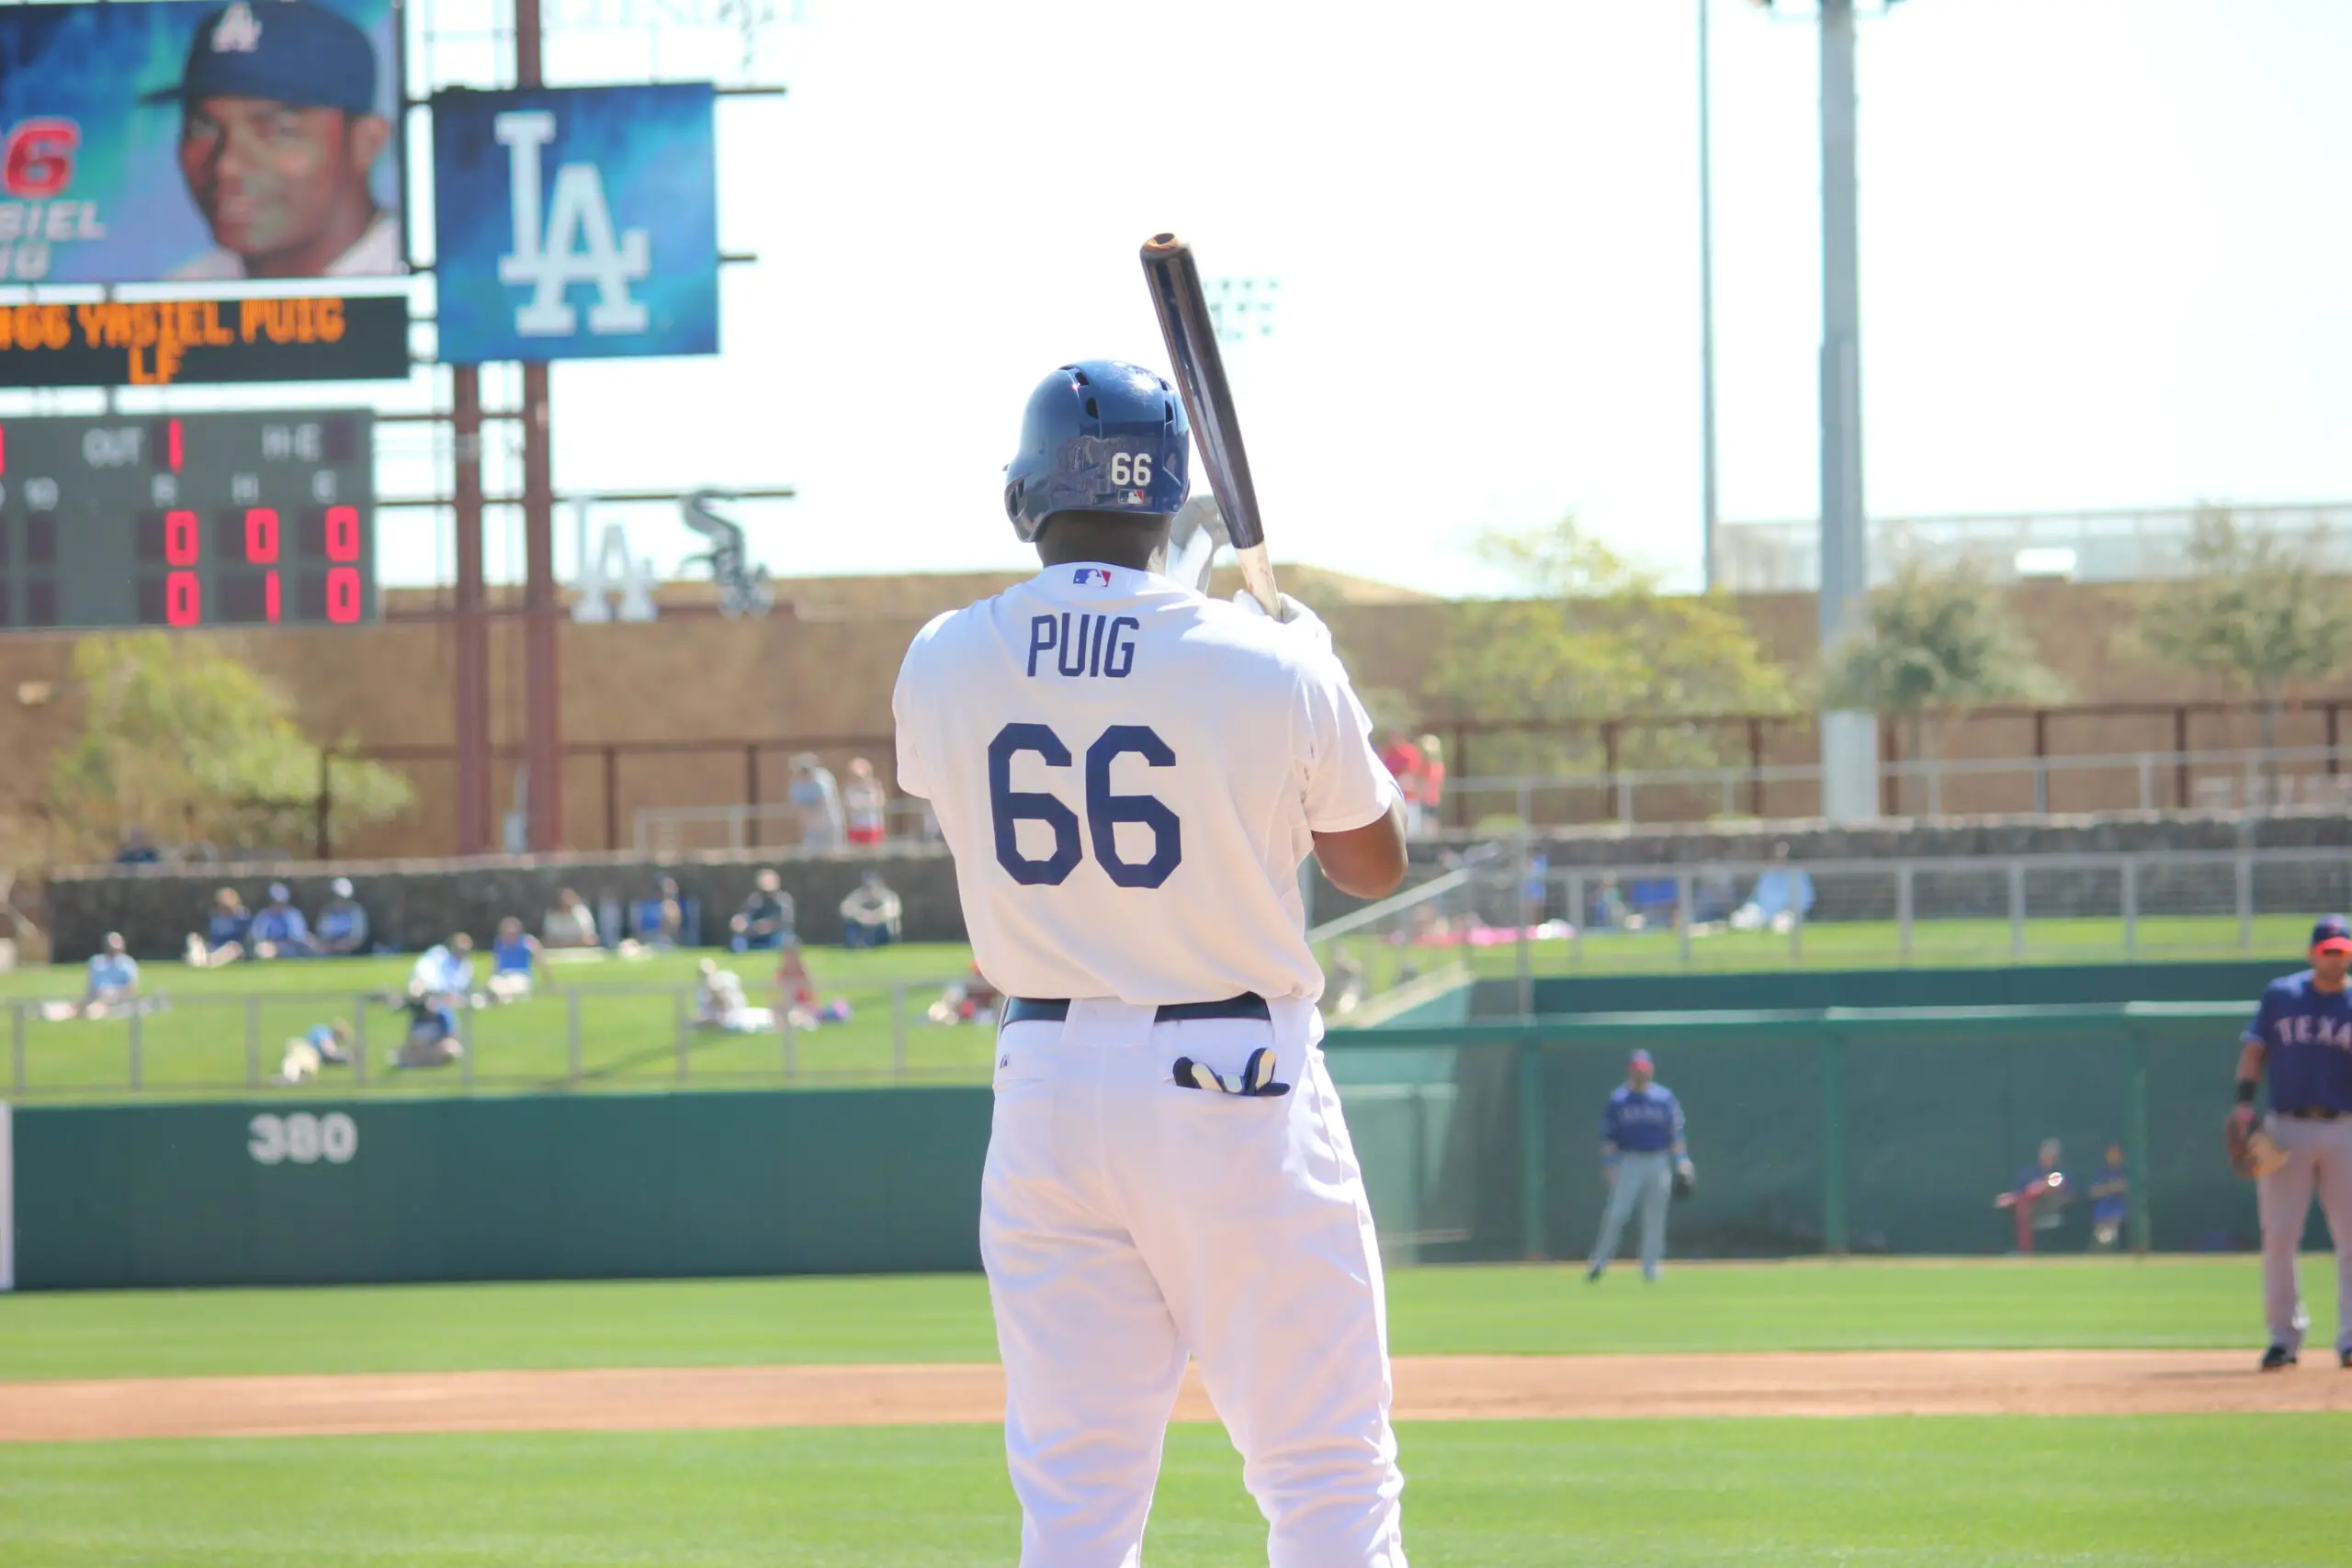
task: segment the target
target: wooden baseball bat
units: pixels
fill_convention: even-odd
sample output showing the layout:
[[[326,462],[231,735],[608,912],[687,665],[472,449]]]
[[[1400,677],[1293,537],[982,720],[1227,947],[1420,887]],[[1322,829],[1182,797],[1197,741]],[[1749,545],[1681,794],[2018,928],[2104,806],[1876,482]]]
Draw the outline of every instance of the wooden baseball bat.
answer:
[[[1152,236],[1142,247],[1141,258],[1153,304],[1207,476],[1239,560],[1245,586],[1269,615],[1280,618],[1280,595],[1270,561],[1249,464],[1214,328],[1191,246],[1176,235],[1165,232]]]

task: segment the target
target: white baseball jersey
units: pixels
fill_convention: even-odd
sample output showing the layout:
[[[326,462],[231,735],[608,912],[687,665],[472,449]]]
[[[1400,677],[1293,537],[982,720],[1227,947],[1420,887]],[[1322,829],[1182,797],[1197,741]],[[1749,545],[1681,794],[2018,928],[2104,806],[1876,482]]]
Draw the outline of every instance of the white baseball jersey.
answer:
[[[957,865],[962,908],[979,969],[1009,995],[1111,999],[1139,1005],[1214,1000],[1246,993],[1312,1002],[1324,980],[1306,941],[1297,873],[1316,833],[1351,830],[1379,819],[1397,795],[1369,739],[1369,722],[1334,654],[1316,637],[1131,568],[1068,564],[929,624],[910,647],[895,692],[899,789],[929,799]]]

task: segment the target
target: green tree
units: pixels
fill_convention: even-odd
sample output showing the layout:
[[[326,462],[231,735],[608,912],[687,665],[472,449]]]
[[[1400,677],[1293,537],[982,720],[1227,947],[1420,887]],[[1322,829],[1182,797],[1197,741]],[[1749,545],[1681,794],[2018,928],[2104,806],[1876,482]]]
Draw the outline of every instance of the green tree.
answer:
[[[1629,715],[1657,718],[1790,711],[1794,700],[1787,671],[1769,660],[1725,593],[1676,594],[1664,592],[1657,577],[1609,548],[1570,518],[1523,533],[1493,533],[1481,542],[1480,555],[1504,570],[1527,596],[1463,604],[1433,662],[1427,691],[1465,717],[1522,721],[1550,728],[1523,736],[1483,736],[1476,746],[1479,772],[1596,771],[1603,761],[1596,730],[1577,724]],[[1623,731],[1617,761],[1627,769],[1715,765],[1730,760],[1717,726],[1646,724]]]
[[[153,632],[84,637],[74,650],[74,674],[84,699],[81,734],[52,761],[50,795],[54,853],[91,857],[109,851],[130,826],[144,826],[162,841],[207,842],[225,850],[283,849],[308,841],[315,824],[321,752],[288,716],[285,704],[252,670],[207,642]],[[333,771],[332,826],[339,830],[386,819],[407,808],[414,796],[406,778],[371,762],[340,759]]]
[[[1999,702],[2057,701],[2064,690],[2059,677],[2043,666],[2007,609],[2005,592],[1971,561],[1933,568],[1914,558],[1898,563],[1891,580],[1870,596],[1868,630],[1828,651],[1821,670],[1822,701],[1827,708],[1868,710],[1895,718],[1905,730],[1905,755],[1928,765],[1926,808],[1935,810],[1939,803],[1938,767],[1952,724],[1974,707]]]
[[[2340,579],[2324,576],[2307,550],[2290,547],[2264,527],[2243,525],[2225,509],[2205,508],[2199,513],[2185,551],[2189,575],[2144,597],[2135,626],[2137,641],[2162,660],[2186,671],[2220,677],[2251,692],[2256,702],[2263,747],[2277,748],[2278,714],[2301,682],[2324,681],[2338,672],[2352,655],[2352,605]]]

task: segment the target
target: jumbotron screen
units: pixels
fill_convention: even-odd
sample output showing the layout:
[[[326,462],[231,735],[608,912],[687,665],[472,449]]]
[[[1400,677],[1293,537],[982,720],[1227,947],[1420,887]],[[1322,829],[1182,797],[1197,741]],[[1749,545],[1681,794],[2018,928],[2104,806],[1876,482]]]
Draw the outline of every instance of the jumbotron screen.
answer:
[[[306,410],[296,412],[0,420],[0,631],[95,628],[357,625],[376,619],[371,414],[365,410]]]

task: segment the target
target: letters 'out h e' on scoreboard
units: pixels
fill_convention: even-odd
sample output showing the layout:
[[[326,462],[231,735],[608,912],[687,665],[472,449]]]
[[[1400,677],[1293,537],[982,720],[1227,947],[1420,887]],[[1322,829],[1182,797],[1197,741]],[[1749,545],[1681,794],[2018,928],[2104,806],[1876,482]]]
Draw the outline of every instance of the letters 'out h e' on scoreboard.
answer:
[[[371,414],[359,409],[0,420],[0,629],[356,625],[376,619]]]

